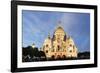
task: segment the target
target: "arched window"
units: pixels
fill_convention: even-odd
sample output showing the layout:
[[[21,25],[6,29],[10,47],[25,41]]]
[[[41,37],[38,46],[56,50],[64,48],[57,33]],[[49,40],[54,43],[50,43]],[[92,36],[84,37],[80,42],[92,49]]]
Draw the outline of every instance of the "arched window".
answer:
[[[48,53],[48,50],[46,50],[46,53]]]
[[[56,58],[54,57],[56,56],[52,55],[52,59]]]
[[[57,55],[57,59],[60,59],[61,58],[60,55]]]
[[[68,51],[71,53],[72,53],[72,50]]]
[[[66,59],[66,56],[64,55],[61,57],[64,59]]]
[[[46,44],[46,47],[48,47],[48,44]]]
[[[72,44],[70,44],[70,47],[72,47]]]

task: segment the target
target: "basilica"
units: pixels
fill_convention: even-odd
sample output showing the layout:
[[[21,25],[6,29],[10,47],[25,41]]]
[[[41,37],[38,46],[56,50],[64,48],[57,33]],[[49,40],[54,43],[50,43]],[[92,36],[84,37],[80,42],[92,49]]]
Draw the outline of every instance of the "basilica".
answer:
[[[44,50],[44,54],[45,53],[47,58],[59,59],[60,58],[77,58],[78,52],[78,50],[73,40],[70,36],[69,37],[61,26],[58,26],[54,32],[53,36],[51,38],[49,34],[48,36],[44,41],[42,49],[43,52]]]

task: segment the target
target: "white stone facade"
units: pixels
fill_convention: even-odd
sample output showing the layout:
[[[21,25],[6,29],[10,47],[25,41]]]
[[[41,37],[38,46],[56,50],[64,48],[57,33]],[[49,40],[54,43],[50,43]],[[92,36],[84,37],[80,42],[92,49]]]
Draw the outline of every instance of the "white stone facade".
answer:
[[[53,37],[52,38],[49,36],[45,39],[42,50],[45,52],[47,58],[52,58],[56,59],[61,58],[68,58],[72,57],[76,58],[78,53],[78,50],[72,38],[66,35],[66,34],[63,28],[59,26],[55,31]]]

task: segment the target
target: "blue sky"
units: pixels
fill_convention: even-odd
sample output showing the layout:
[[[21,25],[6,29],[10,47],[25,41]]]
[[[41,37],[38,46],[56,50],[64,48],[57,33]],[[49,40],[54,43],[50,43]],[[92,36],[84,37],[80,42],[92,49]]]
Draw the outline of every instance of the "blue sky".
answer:
[[[42,11],[35,11],[27,10],[23,10],[22,13],[22,18],[23,30],[22,28],[23,38],[22,36],[23,40],[23,47],[25,47],[33,44],[33,43],[38,47],[40,48],[42,46],[45,39],[46,38],[48,37],[48,34],[50,34],[51,38],[54,32],[57,27],[58,26],[59,26],[58,22],[61,21],[60,27],[61,25],[64,29],[67,35],[71,36],[73,39],[78,49],[78,51],[82,52],[85,51],[89,51],[90,49],[90,14],[88,13],[83,13],[67,12],[58,12]]]

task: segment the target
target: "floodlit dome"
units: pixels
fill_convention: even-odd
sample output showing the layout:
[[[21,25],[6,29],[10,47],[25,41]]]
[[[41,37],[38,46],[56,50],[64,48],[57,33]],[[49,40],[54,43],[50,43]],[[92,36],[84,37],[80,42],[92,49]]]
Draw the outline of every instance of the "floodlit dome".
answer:
[[[65,35],[64,29],[60,26],[58,27],[57,28],[55,31],[54,35],[59,34]]]

